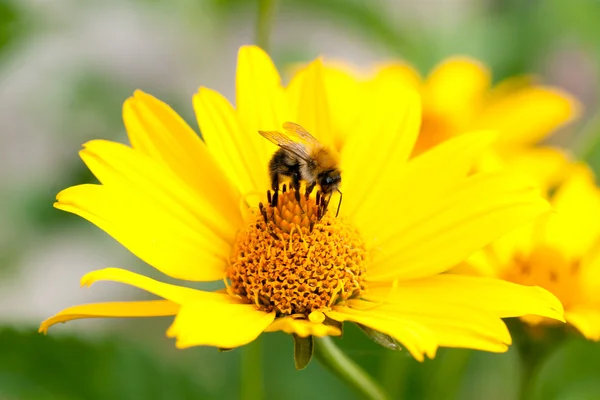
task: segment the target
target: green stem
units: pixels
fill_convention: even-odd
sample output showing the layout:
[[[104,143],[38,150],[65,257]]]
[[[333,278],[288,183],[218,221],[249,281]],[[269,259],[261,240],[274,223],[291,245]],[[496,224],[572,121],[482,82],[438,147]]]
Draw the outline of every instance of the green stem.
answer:
[[[270,36],[274,18],[276,6],[276,0],[259,0],[258,20],[256,30],[256,41],[259,47],[268,52],[269,50]]]
[[[318,361],[326,368],[335,374],[341,379],[365,396],[368,400],[384,400],[389,399],[387,395],[372,378],[338,348],[334,342],[329,336],[322,338],[315,338],[315,355]]]
[[[407,356],[405,352],[389,351],[385,351],[380,374],[380,379],[383,387],[386,391],[391,399],[396,399],[403,398],[406,388],[406,380],[410,365],[411,359]]]
[[[240,398],[247,400],[259,400],[264,399],[263,377],[262,358],[262,344],[259,338],[244,347],[241,356],[241,394]]]

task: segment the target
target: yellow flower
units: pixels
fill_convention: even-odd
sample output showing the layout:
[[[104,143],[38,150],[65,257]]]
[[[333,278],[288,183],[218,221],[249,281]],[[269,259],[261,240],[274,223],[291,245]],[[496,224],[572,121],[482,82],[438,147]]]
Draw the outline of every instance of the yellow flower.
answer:
[[[488,129],[498,131],[497,149],[505,149],[526,148],[539,142],[558,129],[574,119],[579,113],[580,105],[573,97],[557,88],[537,84],[529,77],[520,77],[510,78],[492,87],[490,71],[478,61],[465,57],[453,57],[445,60],[436,67],[424,81],[416,80],[416,84],[423,96],[423,121],[415,152],[419,153],[447,139],[473,130]],[[407,66],[394,67],[401,74],[406,74]]]
[[[581,106],[577,100],[560,89],[539,84],[531,77],[522,76],[510,78],[492,87],[491,82],[491,73],[481,62],[465,57],[452,57],[442,61],[424,80],[411,65],[397,62],[376,67],[373,74],[360,75],[354,68],[340,64],[328,64],[328,84],[335,87],[338,96],[332,98],[332,106],[346,107],[348,97],[356,98],[355,104],[360,104],[360,98],[369,103],[372,82],[384,79],[397,82],[420,92],[422,96],[422,119],[420,131],[413,155],[417,155],[446,140],[474,130],[492,130],[498,132],[498,139],[493,150],[485,153],[478,164],[479,170],[490,170],[500,167],[513,166],[522,172],[531,175],[536,181],[555,184],[568,175],[568,161],[562,152],[549,147],[537,148],[532,147],[579,116]],[[338,113],[348,125],[354,123],[353,114]]]
[[[296,74],[287,88],[281,85],[279,76],[269,57],[257,47],[240,48],[236,82],[236,109],[219,93],[202,87],[193,101],[204,141],[170,107],[140,90],[124,103],[124,119],[131,146],[98,140],[87,143],[79,155],[101,183],[75,186],[60,192],[55,207],[81,216],[107,232],[142,260],[170,277],[186,281],[225,281],[226,289],[208,292],[162,282],[122,269],[110,268],[92,272],[81,278],[83,287],[105,279],[128,284],[155,294],[163,300],[87,304],[69,308],[44,321],[39,330],[46,332],[51,325],[74,319],[104,317],[176,316],[167,333],[179,348],[200,345],[233,348],[247,344],[266,331],[282,331],[306,338],[340,334],[343,321],[355,322],[382,343],[399,342],[418,360],[434,356],[438,346],[461,347],[505,352],[512,339],[500,318],[533,314],[561,320],[563,311],[558,300],[544,289],[526,287],[495,279],[441,274],[495,238],[545,212],[549,206],[528,183],[504,173],[468,175],[475,158],[493,139],[488,133],[475,132],[446,142],[420,157],[409,159],[421,121],[419,96],[391,80],[379,79],[370,102],[353,111],[355,124],[345,124],[342,108],[329,107],[329,97],[339,100],[318,59]],[[298,204],[294,191],[280,191],[277,204],[264,194],[269,187],[268,162],[276,147],[259,135],[257,130],[279,130],[285,121],[296,121],[325,144],[339,147],[343,197],[339,218],[332,212],[322,215],[323,203],[314,195]]]
[[[477,253],[470,258],[462,271],[504,279],[520,284],[540,286],[550,291],[560,299],[565,309],[565,319],[589,339],[600,340],[600,190],[595,186],[593,175],[586,166],[577,165],[569,179],[559,186],[550,199],[555,212],[539,218],[533,223],[520,228],[498,240],[484,250]],[[533,324],[554,322],[548,319],[528,316],[524,320]]]

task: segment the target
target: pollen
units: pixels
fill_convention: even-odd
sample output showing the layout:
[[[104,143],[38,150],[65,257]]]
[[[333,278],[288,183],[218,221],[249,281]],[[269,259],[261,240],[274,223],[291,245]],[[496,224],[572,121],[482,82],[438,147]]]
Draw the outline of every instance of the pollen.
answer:
[[[325,200],[320,194],[309,198],[285,190],[272,198],[269,193],[266,205],[260,204],[253,222],[239,233],[234,246],[226,276],[229,293],[246,299],[260,309],[268,312],[275,311],[278,316],[295,315],[318,319],[319,311],[353,298],[358,298],[364,288],[363,283],[367,254],[364,242],[357,230],[350,224],[328,213]]]

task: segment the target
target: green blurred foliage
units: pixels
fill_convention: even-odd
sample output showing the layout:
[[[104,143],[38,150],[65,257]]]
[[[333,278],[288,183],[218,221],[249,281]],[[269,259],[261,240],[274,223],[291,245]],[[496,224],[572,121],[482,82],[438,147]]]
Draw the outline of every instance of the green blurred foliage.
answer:
[[[10,329],[3,329],[0,333],[0,398],[7,399],[132,399],[205,398],[206,392],[195,382],[193,374],[181,368],[157,360],[155,356],[132,342],[107,338],[99,341],[87,342],[77,338],[46,336],[30,331],[21,332]]]

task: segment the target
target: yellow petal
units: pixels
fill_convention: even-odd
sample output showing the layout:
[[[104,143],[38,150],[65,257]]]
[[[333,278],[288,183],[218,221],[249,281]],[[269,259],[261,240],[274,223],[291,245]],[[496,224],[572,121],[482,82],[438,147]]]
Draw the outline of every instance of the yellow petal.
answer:
[[[574,326],[588,339],[598,341],[600,340],[600,307],[596,306],[595,308],[582,306],[571,308],[565,312],[566,321]]]
[[[86,184],[72,187],[64,190],[58,194],[56,208],[79,215],[105,231],[142,260],[162,272],[174,278],[195,281],[210,281],[222,279],[231,248],[229,244],[224,242],[208,229],[190,217],[186,219],[173,215],[172,210],[152,204],[144,193],[129,192],[107,186]]]
[[[550,246],[562,250],[563,255],[574,258],[581,258],[594,244],[600,235],[600,190],[596,187],[593,174],[587,166],[579,164],[579,168],[574,169],[570,178],[558,188],[551,202],[556,212],[548,218],[544,228],[544,241]]]
[[[268,164],[270,156],[275,150],[275,146],[260,136],[258,131],[249,131],[244,128],[233,108],[225,98],[217,92],[206,88],[200,88],[199,92],[194,96],[193,103],[203,136],[211,152],[220,165],[225,169],[227,176],[231,179],[242,194],[246,194],[265,191],[268,187]]]
[[[323,67],[323,72],[330,112],[332,143],[338,151],[343,147],[356,122],[361,110],[362,102],[362,98],[361,83],[357,74],[351,66],[343,66],[328,64]],[[291,84],[287,91],[290,92]]]
[[[498,316],[484,309],[471,304],[457,304],[448,299],[438,301],[418,294],[414,297],[406,297],[404,302],[393,304],[370,302],[359,300],[351,300],[350,307],[362,308],[369,312],[394,318],[406,319],[425,327],[432,331],[438,346],[448,347],[469,348],[497,352],[505,352],[511,343],[511,337],[506,326]]]
[[[226,242],[230,242],[235,236],[237,230],[242,224],[242,218],[239,208],[223,208],[218,204],[214,204],[207,198],[194,192],[176,175],[172,171],[141,153],[123,144],[101,140],[94,140],[85,144],[80,156],[92,172],[102,184],[119,190],[125,195],[132,193],[143,195],[148,203],[170,211],[175,217],[194,225],[204,225]]]
[[[361,324],[386,334],[392,337],[402,344],[412,355],[416,359],[420,361],[424,361],[424,354],[433,359],[436,353],[437,345],[434,333],[427,328],[409,319],[383,313],[377,313],[370,310],[363,310],[342,306],[334,306],[332,311],[326,312],[326,315],[332,319],[339,321],[350,321]]]
[[[42,322],[39,329],[39,332],[47,333],[48,328],[56,324],[78,319],[91,318],[130,317],[142,317],[169,316],[177,314],[180,305],[167,300],[153,300],[151,301],[134,301],[87,304],[70,307],[61,311],[55,315]]]
[[[578,116],[580,107],[577,101],[566,93],[554,88],[539,86],[529,86],[506,94],[487,105],[478,116],[471,126],[472,129],[498,129],[500,144],[506,146],[533,144],[543,139],[551,133]]]
[[[547,190],[553,188],[565,180],[571,173],[573,169],[573,164],[568,154],[562,149],[547,147],[537,147],[531,149],[516,151],[510,153],[504,152],[502,155],[505,161],[504,166],[523,173],[526,173],[539,183],[542,188]]]
[[[419,97],[416,93],[392,82],[377,82],[377,88],[369,99],[369,104],[365,104],[364,117],[357,128],[356,134],[352,134],[348,139],[341,153],[342,184],[344,193],[344,203],[342,208],[344,215],[354,215],[366,199],[374,193],[386,190],[404,167],[409,156],[417,136],[421,117]]]
[[[267,313],[256,309],[254,305],[248,304],[233,304],[216,301],[204,301],[184,304],[167,333],[168,336],[176,338],[176,345],[179,349],[194,346],[213,346],[221,348],[235,348],[251,342],[257,338],[275,319],[275,312]]]
[[[123,118],[132,147],[156,161],[162,163],[169,168],[183,181],[200,196],[208,199],[210,203],[219,207],[221,213],[228,215],[238,206],[239,194],[228,180],[223,170],[215,161],[200,138],[175,111],[166,104],[155,98],[141,91],[137,90],[134,95],[125,102],[123,108]]]
[[[289,334],[295,334],[301,337],[316,336],[316,337],[333,336],[341,336],[341,331],[336,327],[320,323],[316,323],[305,319],[299,319],[288,316],[289,317],[277,318],[264,332],[269,332],[282,331]]]
[[[473,117],[479,110],[484,95],[490,86],[491,76],[489,70],[482,64],[475,60],[463,57],[455,57],[445,60],[433,70],[427,78],[423,88],[424,116],[444,119],[449,126],[452,134],[462,133],[467,127]],[[481,129],[489,129],[494,127],[485,126]]]
[[[330,118],[330,112],[327,89],[325,84],[323,63],[321,59],[317,59],[295,74],[289,86],[287,96],[290,103],[290,117],[292,121],[297,123],[303,127],[314,136],[322,143],[328,146],[332,146],[334,141],[332,135],[332,130]]]
[[[408,64],[400,62],[393,62],[380,65],[377,70],[375,79],[382,79],[386,80],[389,79],[397,81],[403,86],[416,90],[421,90],[422,80],[420,74],[415,68]]]
[[[106,268],[99,270],[93,271],[85,275],[81,279],[81,286],[89,287],[94,283],[100,281],[110,281],[117,282],[133,286],[154,294],[168,300],[181,305],[188,302],[197,301],[217,301],[230,304],[239,303],[237,299],[225,293],[208,292],[171,284],[164,283],[136,273],[122,269],[114,268]]]
[[[257,134],[258,130],[280,130],[283,122],[287,121],[288,113],[286,107],[285,97],[278,72],[268,55],[262,50],[255,46],[244,46],[239,49],[236,79],[236,106],[240,119],[250,134]]]
[[[448,302],[462,306],[475,307],[489,311],[501,318],[516,317],[531,314],[547,317],[563,321],[563,307],[559,300],[551,293],[541,287],[524,286],[498,279],[448,274],[444,274],[425,278],[399,282],[394,285],[390,284],[371,284],[362,297],[375,303],[380,302],[395,304],[402,304],[407,303],[409,298],[421,298],[430,301],[437,301],[441,304]]]
[[[444,195],[452,187],[462,180],[471,172],[477,158],[482,152],[492,144],[496,137],[494,133],[481,131],[465,134],[447,141],[429,151],[409,160],[405,167],[398,171],[380,191],[372,191],[352,216],[354,223],[359,227],[366,238],[375,238],[379,241],[384,241],[390,238],[383,233],[392,224],[388,222],[404,219],[407,210],[413,210],[428,199],[435,199]],[[346,204],[344,199],[343,210]]]
[[[548,205],[539,195],[539,191],[531,186],[529,182],[511,174],[477,174],[451,189],[443,198],[423,199],[422,205],[406,211],[405,219],[399,220],[394,219],[395,224],[390,223],[389,232],[384,233],[390,240],[379,242],[379,248],[373,250],[373,260],[368,272],[368,280],[375,281],[401,279],[403,280],[434,275],[446,271],[503,234],[523,224],[548,211]]]

